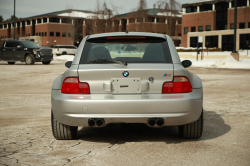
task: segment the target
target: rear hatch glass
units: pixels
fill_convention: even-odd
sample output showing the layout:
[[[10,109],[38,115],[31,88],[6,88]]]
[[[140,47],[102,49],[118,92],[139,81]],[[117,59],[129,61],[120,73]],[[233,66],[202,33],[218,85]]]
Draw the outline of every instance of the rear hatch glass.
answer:
[[[172,61],[168,45],[166,39],[160,38],[149,37],[133,36],[124,36],[120,37],[109,37],[99,38],[87,40],[86,44],[85,44],[81,59],[79,64],[98,63],[113,63],[109,61],[103,62],[105,61],[95,61],[99,59],[104,59],[120,61],[124,61],[128,63],[172,63]]]

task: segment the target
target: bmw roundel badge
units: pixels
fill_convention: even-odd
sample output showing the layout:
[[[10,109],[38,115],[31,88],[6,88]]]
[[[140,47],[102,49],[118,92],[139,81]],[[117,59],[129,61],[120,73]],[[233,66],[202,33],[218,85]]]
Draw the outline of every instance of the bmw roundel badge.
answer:
[[[128,71],[124,71],[123,74],[124,77],[128,77],[129,76],[129,72]]]

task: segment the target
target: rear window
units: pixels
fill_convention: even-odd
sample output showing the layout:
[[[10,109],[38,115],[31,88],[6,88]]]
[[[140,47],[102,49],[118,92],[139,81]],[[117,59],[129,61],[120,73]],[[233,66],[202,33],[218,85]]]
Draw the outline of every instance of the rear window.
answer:
[[[166,39],[161,38],[147,37],[132,37],[124,36],[122,37],[112,37],[98,38],[87,40],[85,44],[83,52],[81,57],[80,64],[88,64],[96,60],[101,59],[107,59],[111,60],[122,61],[130,63],[172,63],[172,59],[170,53],[168,44]]]

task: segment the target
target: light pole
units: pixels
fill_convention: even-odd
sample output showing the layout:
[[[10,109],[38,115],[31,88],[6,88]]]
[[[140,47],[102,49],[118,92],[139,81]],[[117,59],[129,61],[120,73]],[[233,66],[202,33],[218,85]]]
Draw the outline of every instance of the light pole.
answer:
[[[56,40],[54,40],[55,46],[56,44]]]
[[[47,46],[48,48],[49,41],[47,41]]]
[[[237,53],[236,48],[236,43],[237,29],[237,0],[233,1],[235,2],[234,5],[235,5],[234,18],[234,44],[233,53]]]
[[[247,57],[248,55],[248,50],[250,46],[249,44],[249,40],[247,40]]]
[[[207,41],[206,45],[207,43],[207,56],[208,54],[208,48],[209,42]]]
[[[15,0],[14,1],[14,41],[15,39]]]
[[[77,48],[79,45],[79,41],[77,41]]]

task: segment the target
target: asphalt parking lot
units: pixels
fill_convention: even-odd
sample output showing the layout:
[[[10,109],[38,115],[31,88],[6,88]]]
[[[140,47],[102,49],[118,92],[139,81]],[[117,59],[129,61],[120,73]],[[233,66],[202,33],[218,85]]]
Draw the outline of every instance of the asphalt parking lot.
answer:
[[[58,75],[63,73],[67,69],[64,65],[65,61],[52,61],[51,65],[42,65],[42,63],[37,63],[34,65],[26,65],[23,63],[16,63],[16,65],[9,65],[5,62],[0,62],[0,165],[82,165],[86,166],[95,165],[206,165],[250,165],[250,70],[191,68],[189,70],[195,73],[202,79],[204,88],[204,127],[203,136],[198,140],[187,140],[179,138],[176,127],[150,128],[141,124],[112,124],[102,128],[80,128],[77,136],[77,140],[67,141],[61,141],[55,140],[51,132],[50,111],[51,106],[50,99],[50,94],[52,82]]]

